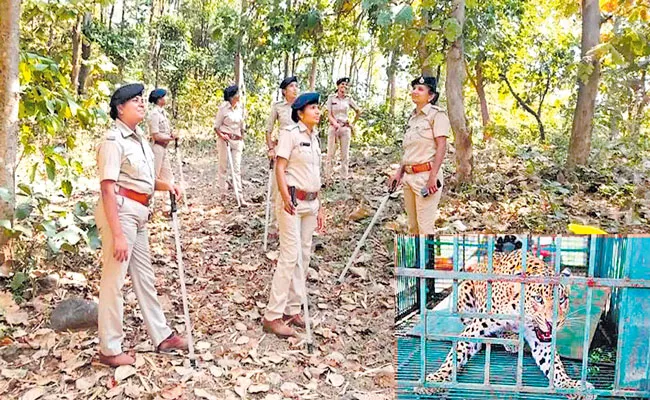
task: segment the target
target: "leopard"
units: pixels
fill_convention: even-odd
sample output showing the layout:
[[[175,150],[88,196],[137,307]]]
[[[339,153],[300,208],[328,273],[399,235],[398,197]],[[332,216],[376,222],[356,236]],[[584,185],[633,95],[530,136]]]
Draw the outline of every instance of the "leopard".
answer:
[[[526,283],[524,295],[524,339],[529,346],[535,362],[547,378],[551,378],[551,362],[553,366],[555,386],[559,388],[581,388],[581,382],[572,378],[568,375],[557,351],[551,361],[551,343],[553,324],[553,285],[548,284]],[[518,340],[521,283],[492,281],[492,312],[498,314],[512,315],[513,319],[471,318],[461,318],[464,328],[460,336],[465,337],[493,337]],[[526,256],[526,276],[555,276],[555,270],[532,252],[518,249],[508,253],[493,253],[493,273],[498,274],[523,275],[523,263],[524,251]],[[458,309],[460,313],[487,313],[487,281],[463,280],[458,286]],[[481,350],[482,344],[478,343],[458,341],[456,349],[458,371],[468,362],[470,358]],[[441,366],[434,372],[426,376],[427,382],[445,382],[451,380],[453,364],[453,346]],[[563,327],[567,315],[569,304],[569,288],[558,283],[559,302],[557,328]],[[488,264],[485,260],[465,267],[466,271],[484,273],[488,272]],[[590,394],[566,395],[569,400],[595,400],[598,396]],[[505,345],[507,352],[517,352],[517,345]],[[560,272],[562,276],[571,276],[571,271],[567,267]],[[593,384],[586,382],[586,388],[593,389]]]

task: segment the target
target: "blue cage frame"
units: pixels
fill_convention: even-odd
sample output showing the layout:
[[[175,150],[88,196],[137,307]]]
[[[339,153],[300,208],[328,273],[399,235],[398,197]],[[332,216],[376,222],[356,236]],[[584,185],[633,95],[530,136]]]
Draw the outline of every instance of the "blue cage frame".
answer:
[[[626,305],[638,300],[650,306],[650,267],[650,237],[622,237],[590,236],[588,243],[588,267],[585,276],[560,276],[562,249],[562,236],[556,237],[555,246],[560,249],[552,259],[556,277],[526,276],[526,257],[523,258],[523,276],[497,274],[493,273],[494,236],[485,235],[487,239],[486,254],[488,261],[488,273],[481,273],[461,271],[460,258],[461,236],[453,236],[453,271],[444,271],[427,268],[426,246],[418,246],[417,268],[408,268],[396,261],[396,279],[418,280],[419,313],[425,330],[419,337],[419,380],[400,380],[398,371],[398,393],[408,392],[416,388],[442,388],[514,393],[547,394],[592,394],[600,396],[613,396],[650,397],[650,328],[650,311],[641,314],[630,311]],[[551,344],[551,358],[555,357],[557,344],[558,294],[558,284],[586,287],[587,297],[583,348],[580,373],[581,388],[557,388],[551,379],[546,387],[525,385],[523,381],[524,341],[523,330],[524,324],[520,323],[518,340],[486,337],[470,338],[457,335],[438,335],[427,332],[427,319],[442,313],[427,309],[427,293],[429,286],[425,283],[431,279],[443,279],[452,280],[452,316],[468,318],[485,318],[512,319],[512,315],[501,315],[492,313],[492,282],[497,281],[520,283],[522,294],[526,291],[526,284],[537,283],[553,285],[553,324]],[[593,289],[599,287],[612,288],[610,313],[618,325],[617,352],[613,389],[587,389],[585,385],[587,374]],[[485,365],[483,383],[459,382],[456,349],[458,341],[482,343],[485,347]],[[454,352],[452,382],[426,382],[427,366],[427,344],[430,340],[451,342]],[[516,385],[491,384],[490,380],[491,348],[494,344],[517,345]],[[487,313],[458,313],[458,284],[459,280],[487,281]],[[520,321],[524,320],[524,295],[521,295],[518,309]],[[623,373],[622,358],[629,360],[625,368],[631,368],[631,373]],[[524,236],[522,243],[524,249],[529,249],[529,238]],[[428,238],[421,236],[414,238],[424,244]],[[399,236],[396,240],[396,256],[399,252]],[[636,350],[645,354],[629,356]],[[550,376],[554,376],[552,363]]]

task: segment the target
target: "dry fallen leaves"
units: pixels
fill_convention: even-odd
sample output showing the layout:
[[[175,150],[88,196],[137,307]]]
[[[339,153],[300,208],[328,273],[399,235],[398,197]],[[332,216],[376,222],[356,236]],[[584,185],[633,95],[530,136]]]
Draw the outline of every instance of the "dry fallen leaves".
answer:
[[[46,393],[47,393],[47,389],[43,387],[36,387],[31,389],[30,389],[26,392],[20,397],[20,400],[36,400],[40,398]]]
[[[119,382],[124,380],[128,378],[136,373],[136,368],[130,365],[123,365],[118,367],[117,367],[115,371],[115,379]]]
[[[204,389],[199,388],[195,388],[197,389],[194,389],[194,393],[197,398],[212,400],[218,400],[218,397],[212,394],[208,391]]]
[[[345,383],[345,379],[342,375],[335,373],[331,373],[327,376],[327,380],[331,385],[335,387],[339,387]]]

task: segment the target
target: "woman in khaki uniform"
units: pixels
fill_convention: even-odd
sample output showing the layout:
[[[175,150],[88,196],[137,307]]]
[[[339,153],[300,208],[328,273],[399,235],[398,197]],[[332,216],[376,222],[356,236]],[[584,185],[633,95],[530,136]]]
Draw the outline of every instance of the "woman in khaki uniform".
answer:
[[[416,107],[409,119],[403,143],[404,152],[400,167],[393,177],[389,180],[389,186],[404,182],[404,200],[408,219],[409,233],[413,234],[428,235],[433,234],[439,201],[442,193],[443,179],[442,165],[444,160],[446,149],[446,141],[450,131],[450,122],[444,110],[434,104],[438,101],[439,94],[436,90],[436,79],[432,77],[419,77],[411,82],[412,89],[411,96]]]
[[[167,182],[174,183],[174,179],[169,156],[167,153],[167,147],[171,141],[178,139],[172,131],[170,122],[164,109],[167,91],[161,88],[151,91],[148,101],[154,105],[149,115],[148,120],[149,133],[154,144],[152,145],[155,159],[155,170],[156,178]]]
[[[225,199],[225,189],[226,175],[228,171],[228,147],[230,147],[231,158],[232,157],[234,181],[232,182],[240,196],[242,205],[246,204],[243,200],[243,196],[241,178],[241,162],[244,145],[244,128],[243,111],[240,102],[240,98],[239,89],[237,85],[228,86],[224,91],[224,102],[220,105],[219,110],[215,119],[214,130],[218,137],[217,142],[219,164],[217,180],[217,188],[220,193],[221,201]]]
[[[133,289],[137,297],[145,324],[154,346],[159,351],[168,351],[176,349],[187,349],[187,340],[174,334],[168,326],[156,293],[155,278],[150,255],[147,222],[149,218],[149,206],[154,190],[169,191],[181,196],[180,187],[155,178],[154,156],[150,146],[137,126],[144,118],[145,108],[142,96],[144,86],[140,84],[128,84],[116,90],[110,101],[110,116],[115,121],[98,147],[97,160],[101,190],[95,216],[103,245],[102,274],[100,284],[98,314],[99,356],[100,362],[112,366],[134,364],[134,357],[122,352],[123,328],[123,302],[122,289],[127,272],[131,275]]]
[[[337,146],[340,146],[342,167],[342,178],[347,180],[349,171],[349,151],[352,134],[352,126],[359,117],[361,110],[354,101],[347,93],[349,78],[345,77],[337,80],[337,91],[328,97],[327,105],[329,125],[328,138],[328,145],[326,163],[326,179],[331,181]],[[348,114],[350,107],[355,111],[355,120],[350,125]]]
[[[275,149],[278,141],[273,139],[273,131],[277,120],[280,132],[287,129],[296,123],[291,118],[292,111],[291,107],[298,95],[299,91],[299,85],[296,76],[291,76],[284,79],[279,85],[284,99],[273,104],[271,109],[271,113],[267,122],[266,140],[268,151],[268,157],[275,162]],[[277,181],[274,174],[272,181],[272,187],[271,198],[275,206],[279,200],[279,196],[277,188]],[[274,212],[270,212],[270,225],[275,231],[276,227],[276,217]],[[277,237],[277,232],[272,231],[270,237]]]
[[[280,245],[278,262],[274,275],[267,309],[262,321],[264,330],[280,337],[295,336],[295,331],[289,325],[305,328],[305,323],[300,313],[302,300],[306,293],[306,271],[309,265],[311,253],[312,237],[315,228],[323,229],[324,215],[318,196],[321,185],[320,166],[321,155],[318,135],[316,127],[320,119],[319,98],[318,93],[306,93],[299,96],[292,105],[292,120],[298,123],[281,132],[276,150],[277,155],[276,176],[282,200],[277,209],[280,235]],[[301,252],[302,268],[298,267],[299,252]],[[298,205],[294,205],[294,198]]]

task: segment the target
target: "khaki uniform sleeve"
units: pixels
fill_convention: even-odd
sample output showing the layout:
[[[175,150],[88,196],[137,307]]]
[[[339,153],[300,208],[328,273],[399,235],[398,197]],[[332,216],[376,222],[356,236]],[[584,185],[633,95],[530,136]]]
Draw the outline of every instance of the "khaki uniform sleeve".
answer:
[[[214,128],[219,129],[220,129],[223,122],[225,118],[226,112],[226,108],[224,107],[220,107],[218,112],[215,118],[214,127]]]
[[[99,181],[101,182],[105,180],[117,181],[120,173],[122,154],[122,150],[119,144],[113,140],[106,140],[100,144],[97,154],[97,162],[99,173]]]
[[[155,135],[160,133],[160,125],[161,117],[159,113],[155,112],[154,112],[150,114],[148,121],[149,133],[152,137]]]
[[[332,96],[329,96],[327,100],[326,105],[327,110],[330,115],[332,114],[332,108],[331,110],[332,104]]]
[[[278,144],[276,148],[276,154],[277,156],[288,160],[289,159],[294,146],[294,136],[293,132],[289,131],[284,131],[279,136],[279,140]]]
[[[450,136],[450,122],[448,117],[445,112],[439,111],[434,115],[433,122],[433,131],[434,137],[439,137],[443,136],[448,137]]]
[[[268,119],[267,124],[267,134],[271,134],[273,131],[274,126],[275,122],[278,118],[278,107],[274,104],[271,109],[271,113]]]

